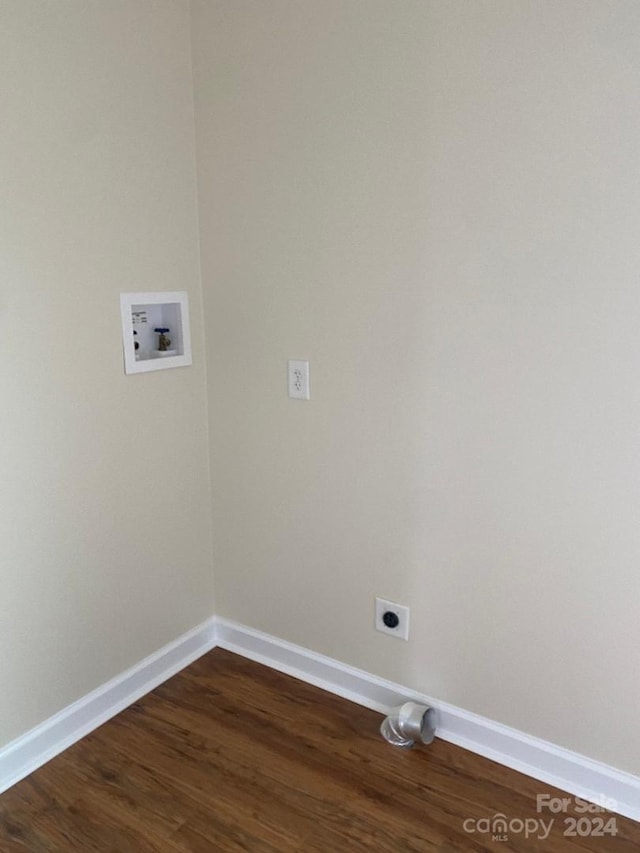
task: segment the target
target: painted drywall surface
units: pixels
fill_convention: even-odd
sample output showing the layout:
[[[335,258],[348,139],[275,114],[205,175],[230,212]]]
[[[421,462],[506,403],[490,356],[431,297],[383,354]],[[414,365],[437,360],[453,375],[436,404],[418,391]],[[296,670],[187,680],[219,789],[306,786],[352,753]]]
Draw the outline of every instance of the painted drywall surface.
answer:
[[[198,249],[189,6],[181,2],[15,2],[0,3],[0,296],[0,504],[0,684],[0,743],[4,743],[131,665],[207,617],[213,612],[205,377]],[[194,367],[126,377],[123,369],[119,292],[178,289],[190,292]]]
[[[217,612],[638,774],[640,741],[637,736],[640,564],[640,287],[640,130],[637,2],[455,2],[365,0],[197,2],[193,3],[198,163],[205,314],[207,323]],[[373,631],[373,597],[377,594],[411,606],[411,638],[406,644]],[[286,359],[310,358],[312,399],[307,403],[286,399]]]

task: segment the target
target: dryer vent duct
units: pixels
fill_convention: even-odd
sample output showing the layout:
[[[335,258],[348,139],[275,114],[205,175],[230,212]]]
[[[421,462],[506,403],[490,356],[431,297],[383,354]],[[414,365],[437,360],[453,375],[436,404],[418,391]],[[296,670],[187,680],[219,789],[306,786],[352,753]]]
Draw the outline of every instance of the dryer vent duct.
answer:
[[[436,710],[430,707],[412,702],[407,702],[392,711],[381,724],[380,731],[384,739],[392,745],[404,748],[411,748],[417,740],[425,744],[429,744],[434,740],[436,725]]]

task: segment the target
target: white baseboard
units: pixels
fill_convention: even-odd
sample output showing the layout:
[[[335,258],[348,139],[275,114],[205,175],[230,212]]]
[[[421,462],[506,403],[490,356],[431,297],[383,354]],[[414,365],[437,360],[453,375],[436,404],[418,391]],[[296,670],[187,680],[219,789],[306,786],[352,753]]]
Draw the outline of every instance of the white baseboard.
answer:
[[[214,620],[210,619],[144,659],[129,669],[72,704],[20,737],[0,749],[0,794],[80,739],[204,654],[215,646]]]
[[[225,619],[213,617],[58,713],[0,750],[0,793],[10,787],[217,645],[384,714],[408,699],[433,706],[438,714],[437,736],[576,796],[599,803],[615,801],[615,812],[640,822],[640,778],[480,716],[408,689],[304,648]]]
[[[304,648],[222,618],[215,618],[216,645],[239,654],[384,714],[394,707],[410,699],[436,708],[438,720],[436,736],[574,795],[599,804],[615,802],[615,812],[640,822],[640,778],[462,709],[436,700]]]

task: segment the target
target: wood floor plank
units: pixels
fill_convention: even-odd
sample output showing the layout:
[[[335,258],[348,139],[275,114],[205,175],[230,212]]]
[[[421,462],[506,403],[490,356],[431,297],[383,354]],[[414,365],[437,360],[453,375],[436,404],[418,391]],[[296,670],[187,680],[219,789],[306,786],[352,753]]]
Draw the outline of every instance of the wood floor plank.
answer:
[[[0,797],[0,853],[112,853],[199,853],[203,851],[248,851],[255,853],[365,853],[369,851],[440,853],[496,850],[517,853],[639,853],[640,824],[615,816],[616,836],[567,836],[565,819],[582,817],[574,810],[557,816],[536,813],[536,794],[567,796],[545,785],[438,739],[431,746],[407,751],[392,748],[379,737],[380,715],[220,649],[215,649]],[[475,822],[493,818],[499,812],[515,823],[507,838],[496,840]],[[538,824],[527,838],[516,822],[554,818],[547,837],[541,838]]]

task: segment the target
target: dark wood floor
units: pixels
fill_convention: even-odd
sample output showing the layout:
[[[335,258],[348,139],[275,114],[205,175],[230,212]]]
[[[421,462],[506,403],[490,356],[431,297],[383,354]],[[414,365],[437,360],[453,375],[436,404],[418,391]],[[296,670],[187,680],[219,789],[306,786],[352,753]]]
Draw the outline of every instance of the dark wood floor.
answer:
[[[403,751],[385,744],[378,735],[380,716],[370,711],[217,648],[0,797],[0,852],[70,851],[127,853],[205,851],[324,851],[535,851],[640,851],[640,824],[616,817],[617,836],[565,837],[565,815],[556,816],[550,835],[544,841],[536,836],[546,831],[535,830],[527,840],[516,823],[507,840],[492,840],[491,834],[464,831],[476,827],[475,821],[502,813],[510,820],[547,820],[554,815],[536,813],[536,793],[561,794],[547,786],[438,740],[432,746]]]

